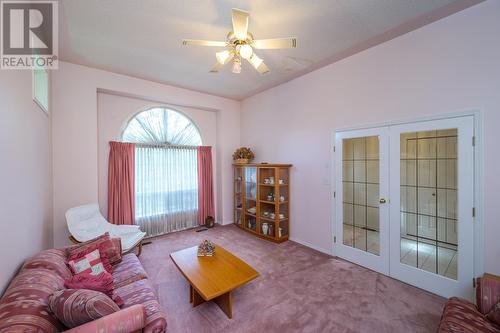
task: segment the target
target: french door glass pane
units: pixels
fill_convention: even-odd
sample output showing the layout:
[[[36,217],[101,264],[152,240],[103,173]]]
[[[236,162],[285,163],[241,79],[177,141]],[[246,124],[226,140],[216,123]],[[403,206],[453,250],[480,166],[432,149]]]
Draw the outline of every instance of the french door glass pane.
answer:
[[[254,231],[257,231],[257,217],[256,219],[257,211],[257,205],[256,207],[257,199],[257,167],[245,167],[245,190],[246,194],[245,211],[245,219],[246,227]]]
[[[401,254],[400,261],[405,264],[457,280],[458,245],[457,240],[457,135],[457,129],[442,130],[407,133],[402,133],[400,138],[401,142],[400,160],[401,172],[401,205],[400,209],[401,219]]]
[[[343,183],[343,244],[364,251],[379,255],[379,165],[379,140],[378,136],[372,136],[368,137],[343,139],[342,179]]]

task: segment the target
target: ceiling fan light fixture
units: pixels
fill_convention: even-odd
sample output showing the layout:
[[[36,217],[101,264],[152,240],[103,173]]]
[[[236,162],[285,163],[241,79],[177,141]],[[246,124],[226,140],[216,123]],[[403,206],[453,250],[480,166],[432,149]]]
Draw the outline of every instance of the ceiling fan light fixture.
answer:
[[[218,62],[222,65],[224,65],[230,56],[230,52],[227,50],[223,50],[225,51],[217,52],[216,55],[217,62]]]
[[[255,54],[253,54],[249,60],[249,61],[256,70],[261,64],[262,64],[263,60]]]
[[[251,46],[247,44],[244,44],[239,47],[239,53],[242,58],[246,59],[250,59],[250,58],[253,54],[253,50]]]
[[[241,73],[241,61],[239,59],[235,59],[233,64],[232,71],[233,73],[237,74]]]
[[[261,58],[254,53],[254,49],[284,49],[297,47],[297,40],[295,37],[263,39],[255,39],[252,33],[248,31],[249,17],[249,12],[234,8],[232,10],[232,29],[227,35],[225,41],[215,41],[184,39],[182,41],[182,45],[209,46],[224,47],[223,51],[216,52],[216,63],[212,67],[210,73],[217,73],[227,64],[232,63],[232,73],[240,73],[242,65],[242,58],[251,63],[251,64],[259,74],[265,74],[271,71]]]

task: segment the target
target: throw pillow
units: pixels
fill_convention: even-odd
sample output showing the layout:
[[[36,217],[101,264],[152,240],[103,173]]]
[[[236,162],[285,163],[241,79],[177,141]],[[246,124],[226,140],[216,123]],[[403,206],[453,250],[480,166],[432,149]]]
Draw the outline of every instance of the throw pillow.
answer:
[[[111,265],[121,262],[121,254],[120,249],[115,246],[108,233],[106,233],[91,240],[84,242],[72,247],[68,251],[68,256],[71,257],[77,256],[79,253],[85,250],[90,247],[98,246],[100,250],[108,259]]]
[[[500,326],[500,302],[497,303],[497,304],[493,306],[489,313],[486,315],[487,319],[491,321]]]
[[[121,262],[121,248],[116,247],[114,241],[113,243],[113,239],[110,238],[103,241],[99,244],[100,251],[109,259],[110,264],[114,265],[120,262]]]
[[[48,297],[48,305],[50,309],[60,322],[64,324],[68,328],[72,328],[100,318],[120,310],[117,304],[106,295],[97,291],[81,289],[63,289],[55,292]]]
[[[73,276],[72,278],[65,280],[65,287],[69,289],[86,289],[98,291],[103,293],[111,297],[113,296],[113,279],[112,275],[108,272],[104,270],[103,272],[97,275],[93,275],[88,273],[81,273]]]
[[[87,247],[79,252],[74,252],[68,259],[68,264],[71,268],[74,274],[80,273],[71,265],[77,262],[87,259],[88,261],[93,260],[97,263],[96,255],[95,251],[97,250],[104,269],[110,273],[113,273],[113,269],[106,255],[103,251],[99,244],[94,244],[93,246]],[[101,271],[97,271],[94,275],[99,274]]]
[[[93,275],[98,275],[105,271],[104,265],[101,259],[99,249],[96,247],[92,248],[89,248],[78,254],[78,256],[69,258],[68,264],[75,275],[78,274],[85,273]]]

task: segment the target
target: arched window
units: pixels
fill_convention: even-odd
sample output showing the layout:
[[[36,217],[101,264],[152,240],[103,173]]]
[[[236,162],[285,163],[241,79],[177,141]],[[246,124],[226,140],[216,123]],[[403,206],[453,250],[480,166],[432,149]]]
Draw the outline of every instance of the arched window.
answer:
[[[138,114],[130,120],[123,133],[122,139],[127,142],[153,144],[187,145],[192,146],[200,146],[202,142],[200,134],[196,126],[192,121],[182,114],[176,111],[164,108],[155,107],[144,111]]]
[[[122,141],[135,143],[135,221],[148,236],[154,236],[197,226],[198,206],[197,149],[202,143],[201,136],[196,125],[189,118],[178,112],[165,108],[156,107],[141,112],[132,118],[128,123],[122,134]]]

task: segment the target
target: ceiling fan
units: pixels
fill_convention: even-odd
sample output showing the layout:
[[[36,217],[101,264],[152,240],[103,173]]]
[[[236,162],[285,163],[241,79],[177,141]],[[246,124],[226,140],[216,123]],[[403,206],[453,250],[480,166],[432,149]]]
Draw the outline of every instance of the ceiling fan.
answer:
[[[217,62],[209,72],[216,73],[224,66],[233,60],[232,73],[241,73],[241,65],[242,59],[245,59],[261,74],[269,73],[269,69],[260,57],[255,54],[254,49],[270,49],[293,48],[297,47],[297,39],[293,37],[285,38],[279,38],[255,40],[252,34],[248,31],[249,17],[249,13],[239,9],[232,9],[232,22],[233,30],[227,34],[226,41],[212,41],[185,39],[181,40],[183,45],[207,46],[223,47],[227,48],[224,51],[216,52],[216,56]]]

